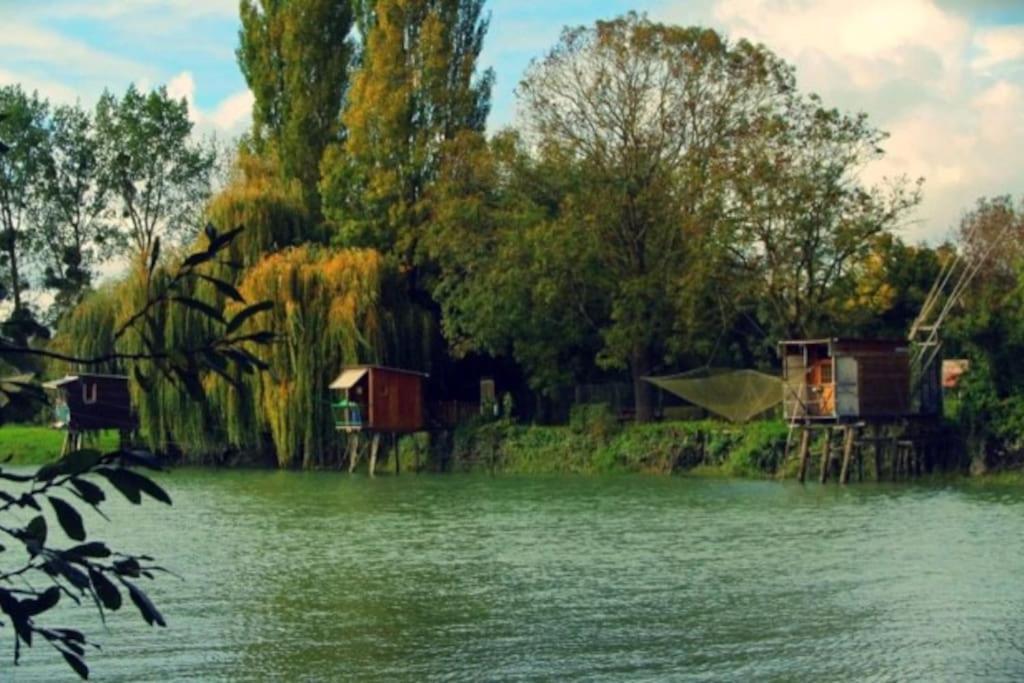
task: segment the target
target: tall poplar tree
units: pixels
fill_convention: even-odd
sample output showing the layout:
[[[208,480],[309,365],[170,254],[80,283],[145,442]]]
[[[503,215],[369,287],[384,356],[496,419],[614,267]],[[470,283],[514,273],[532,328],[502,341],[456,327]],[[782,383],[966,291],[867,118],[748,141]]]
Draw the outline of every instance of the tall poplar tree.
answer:
[[[315,215],[319,212],[318,184],[320,161],[326,146],[339,138],[339,115],[348,82],[348,71],[353,50],[349,36],[354,21],[351,2],[335,0],[240,0],[241,29],[239,33],[240,45],[236,54],[242,72],[255,97],[253,112],[253,138],[259,151],[268,151],[278,155],[284,177],[301,181],[307,209]]]
[[[483,16],[483,0],[377,0],[370,13],[365,2],[360,7],[360,24],[365,30],[361,68],[355,73],[342,121],[346,131],[346,140],[329,148],[323,159],[321,188],[325,214],[339,229],[341,242],[349,245],[370,246],[397,253],[406,264],[412,262],[427,213],[424,200],[428,188],[437,177],[442,147],[462,130],[483,131],[489,111],[493,71],[476,72],[489,20]]]
[[[23,294],[30,285],[25,271],[31,243],[30,238],[35,228],[35,216],[42,200],[40,186],[50,165],[50,154],[48,126],[49,105],[35,93],[27,94],[18,84],[0,88],[0,142],[3,152],[0,156],[0,265],[6,277],[1,291],[6,291],[13,305],[12,319],[27,315]]]

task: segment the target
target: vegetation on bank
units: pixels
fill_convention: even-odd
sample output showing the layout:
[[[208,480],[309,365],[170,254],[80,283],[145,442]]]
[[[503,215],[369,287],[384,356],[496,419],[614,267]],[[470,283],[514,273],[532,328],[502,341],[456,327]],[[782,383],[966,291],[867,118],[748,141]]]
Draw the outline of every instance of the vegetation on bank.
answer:
[[[0,460],[11,458],[8,462],[12,465],[36,465],[54,462],[59,458],[67,432],[45,426],[8,424],[0,427]],[[85,446],[106,452],[117,449],[119,436],[116,431],[106,431],[87,436]]]

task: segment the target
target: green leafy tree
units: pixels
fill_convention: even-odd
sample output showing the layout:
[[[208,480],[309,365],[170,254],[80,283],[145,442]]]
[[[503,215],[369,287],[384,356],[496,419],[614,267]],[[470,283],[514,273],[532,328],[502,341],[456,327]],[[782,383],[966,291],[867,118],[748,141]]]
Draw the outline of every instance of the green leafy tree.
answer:
[[[866,187],[859,179],[864,165],[881,157],[885,134],[870,126],[864,114],[848,115],[823,107],[817,97],[806,98],[794,93],[756,119],[754,130],[738,148],[726,210],[735,229],[721,233],[727,250],[740,266],[742,281],[751,285],[748,296],[759,307],[759,315],[772,339],[834,334],[842,324],[843,308],[855,288],[855,270],[869,255],[875,239],[897,228],[920,199],[920,187],[900,178],[879,187]]]
[[[489,22],[482,16],[483,0],[377,0],[371,10],[365,3],[360,6],[361,24],[366,24],[360,68],[355,73],[342,120],[347,138],[329,148],[323,159],[321,188],[325,214],[340,230],[339,241],[348,246],[372,246],[388,253],[396,253],[407,264],[413,263],[428,211],[422,202],[439,169],[443,145],[464,130],[483,131],[488,113],[493,73],[489,70],[477,74],[477,64]]]
[[[742,41],[732,44],[710,29],[665,26],[633,13],[611,21],[565,30],[557,46],[530,67],[518,90],[525,124],[534,146],[579,168],[580,186],[562,202],[559,241],[573,246],[574,259],[590,248],[601,267],[594,285],[604,290],[610,316],[600,325],[603,344],[599,358],[604,366],[629,368],[635,388],[637,420],[650,420],[653,412],[652,389],[642,378],[652,372],[666,351],[664,342],[680,325],[674,304],[689,281],[682,275],[708,256],[700,253],[721,212],[725,173],[734,148],[761,109],[792,88],[791,69],[764,48]],[[574,291],[566,291],[566,306],[573,306]]]
[[[90,285],[97,260],[111,253],[114,233],[109,214],[110,190],[100,182],[100,162],[99,145],[89,113],[77,106],[57,106],[50,117],[50,156],[41,186],[42,200],[38,217],[39,228],[35,237],[36,253],[44,272],[44,287],[55,291],[54,311],[59,315],[75,305]]]
[[[42,203],[43,193],[41,189],[50,158],[49,136],[47,128],[48,104],[35,93],[28,94],[18,85],[0,86],[0,139],[2,143],[0,158],[0,269],[4,273],[3,292],[10,299],[13,309],[6,323],[8,332],[23,339],[41,332],[24,298],[24,293],[29,287],[27,268],[36,227],[35,219]]]
[[[464,133],[446,146],[441,171],[430,196],[431,230],[423,241],[428,258],[439,266],[431,281],[431,294],[441,307],[444,333],[451,353],[459,358],[473,352],[514,358],[526,373],[533,389],[544,393],[584,378],[594,370],[593,359],[600,347],[599,324],[608,317],[603,291],[595,286],[601,266],[592,250],[566,239],[560,218],[563,199],[580,182],[558,159],[533,159],[515,131],[504,131],[488,142],[478,133]]]
[[[327,145],[339,139],[339,114],[348,83],[348,71],[353,51],[350,35],[353,21],[352,3],[333,0],[242,0],[240,4],[241,27],[237,57],[242,73],[255,97],[253,116],[253,139],[258,150],[270,151],[278,156],[284,176],[301,181],[307,210],[316,215],[319,210],[318,180],[321,157]]]
[[[164,86],[144,95],[131,85],[121,99],[106,91],[97,104],[95,120],[96,135],[100,143],[101,181],[111,194],[117,211],[120,241],[129,254],[150,256],[158,238],[169,244],[183,244],[191,240],[199,230],[202,208],[211,191],[210,179],[215,159],[215,152],[194,140],[185,100],[176,101],[169,97]]]

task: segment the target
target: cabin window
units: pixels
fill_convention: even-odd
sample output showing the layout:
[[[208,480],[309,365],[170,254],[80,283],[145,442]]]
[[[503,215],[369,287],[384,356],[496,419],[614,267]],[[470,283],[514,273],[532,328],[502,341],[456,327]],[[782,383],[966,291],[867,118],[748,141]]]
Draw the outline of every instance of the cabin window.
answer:
[[[82,384],[82,400],[84,405],[91,405],[97,403],[97,394],[98,384],[96,383],[88,384],[84,382]],[[89,391],[91,388],[91,394]]]
[[[833,383],[832,360],[826,360],[821,362],[820,369],[821,367],[821,384],[829,384]]]

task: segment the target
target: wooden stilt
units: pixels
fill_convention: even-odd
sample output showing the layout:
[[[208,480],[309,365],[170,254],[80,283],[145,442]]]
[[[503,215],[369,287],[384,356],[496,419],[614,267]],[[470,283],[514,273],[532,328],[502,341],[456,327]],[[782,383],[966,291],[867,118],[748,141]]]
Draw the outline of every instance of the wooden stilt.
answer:
[[[864,468],[864,444],[858,439],[855,448],[855,457],[857,465],[858,478],[858,482],[863,482],[865,473]]]
[[[853,426],[848,425],[844,427],[843,456],[839,482],[844,485],[849,482],[850,466],[853,450],[855,430]]]
[[[375,469],[380,443],[380,433],[375,433],[371,441],[369,461],[369,474],[371,477],[375,476]]]
[[[360,453],[359,444],[359,432],[350,432],[348,436],[348,441],[349,473],[353,473],[357,465]]]
[[[801,433],[799,451],[799,458],[798,481],[804,483],[808,466],[810,446],[810,438],[811,436],[809,428],[803,427]]]
[[[826,484],[830,472],[831,458],[831,427],[824,428],[824,439],[821,457],[820,474],[820,484]]]

